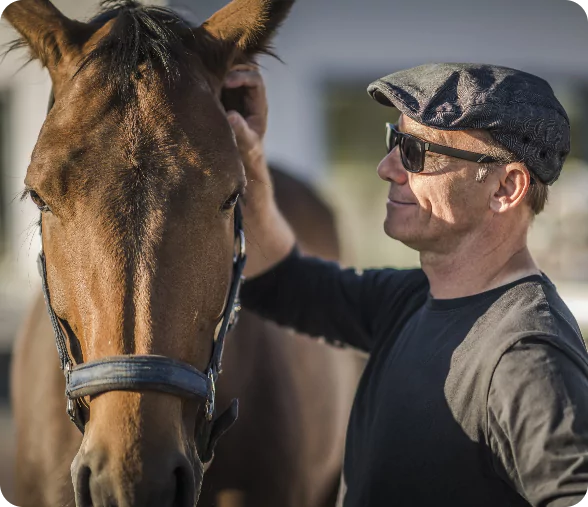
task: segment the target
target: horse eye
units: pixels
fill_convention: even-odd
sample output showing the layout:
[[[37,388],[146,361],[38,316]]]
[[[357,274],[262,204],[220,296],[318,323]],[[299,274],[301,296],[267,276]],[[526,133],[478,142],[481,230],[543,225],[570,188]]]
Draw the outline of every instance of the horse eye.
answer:
[[[240,196],[240,191],[239,193],[238,191],[233,193],[230,198],[226,200],[222,207],[223,210],[229,210],[236,206],[237,203]]]
[[[41,211],[47,211],[50,209],[49,208],[45,202],[38,194],[38,193],[33,190],[30,190],[29,193],[30,198],[39,209]]]

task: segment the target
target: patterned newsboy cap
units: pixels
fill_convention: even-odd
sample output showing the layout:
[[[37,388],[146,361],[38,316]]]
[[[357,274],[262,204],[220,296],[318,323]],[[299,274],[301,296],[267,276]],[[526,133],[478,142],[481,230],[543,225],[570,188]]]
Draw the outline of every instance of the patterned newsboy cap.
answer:
[[[488,130],[496,141],[519,157],[539,180],[546,184],[551,184],[557,180],[570,149],[570,129],[569,118],[547,82],[537,76],[513,69],[490,65],[472,64],[441,63],[424,65],[395,73],[377,80],[368,87],[368,93],[381,104],[394,107],[410,118],[424,125],[441,130],[456,130],[481,129]]]

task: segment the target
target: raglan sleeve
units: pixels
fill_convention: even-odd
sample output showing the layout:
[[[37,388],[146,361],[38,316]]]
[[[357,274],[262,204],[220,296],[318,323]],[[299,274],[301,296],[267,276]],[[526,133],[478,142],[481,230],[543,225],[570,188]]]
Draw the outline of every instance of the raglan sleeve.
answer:
[[[586,494],[588,487],[588,361],[576,353],[557,346],[544,339],[528,338],[519,342],[502,357],[494,373],[488,399],[489,438],[495,470],[505,481],[514,487],[533,507],[566,507],[578,504]]]
[[[379,322],[383,317],[393,319],[395,315],[383,311],[390,303],[390,294],[397,295],[406,286],[402,270],[384,269],[360,271],[352,269],[343,269],[336,263],[301,255],[295,247],[284,260],[265,273],[245,282],[241,292],[241,300],[244,307],[265,318],[314,337],[320,337],[333,344],[348,346],[367,352],[371,350],[377,335]]]

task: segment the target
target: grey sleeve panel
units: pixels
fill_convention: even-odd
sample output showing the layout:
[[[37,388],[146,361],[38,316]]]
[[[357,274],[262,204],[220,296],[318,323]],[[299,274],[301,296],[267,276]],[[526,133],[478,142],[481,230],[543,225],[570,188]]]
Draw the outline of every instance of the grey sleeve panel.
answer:
[[[510,484],[532,505],[538,507],[560,507],[576,505],[586,494],[588,487],[588,370],[583,363],[573,359],[568,353],[543,338],[524,338],[503,355],[495,370],[489,393],[488,403],[489,439],[494,467],[497,473]]]

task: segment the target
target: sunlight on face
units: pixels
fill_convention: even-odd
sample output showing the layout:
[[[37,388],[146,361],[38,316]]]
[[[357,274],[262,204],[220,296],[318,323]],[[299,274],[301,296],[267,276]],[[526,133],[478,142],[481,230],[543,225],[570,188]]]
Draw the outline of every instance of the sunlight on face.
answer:
[[[460,239],[482,226],[490,211],[488,204],[491,193],[488,184],[477,182],[476,175],[479,165],[472,162],[433,153],[427,152],[423,172],[416,174],[408,172],[403,166],[398,146],[382,160],[378,168],[379,176],[390,183],[387,207],[387,214],[384,224],[386,234],[419,251],[429,250],[441,252],[451,250]],[[487,152],[488,146],[476,132],[452,131],[443,131],[424,126],[401,114],[398,129],[427,141],[443,145],[481,153]]]

